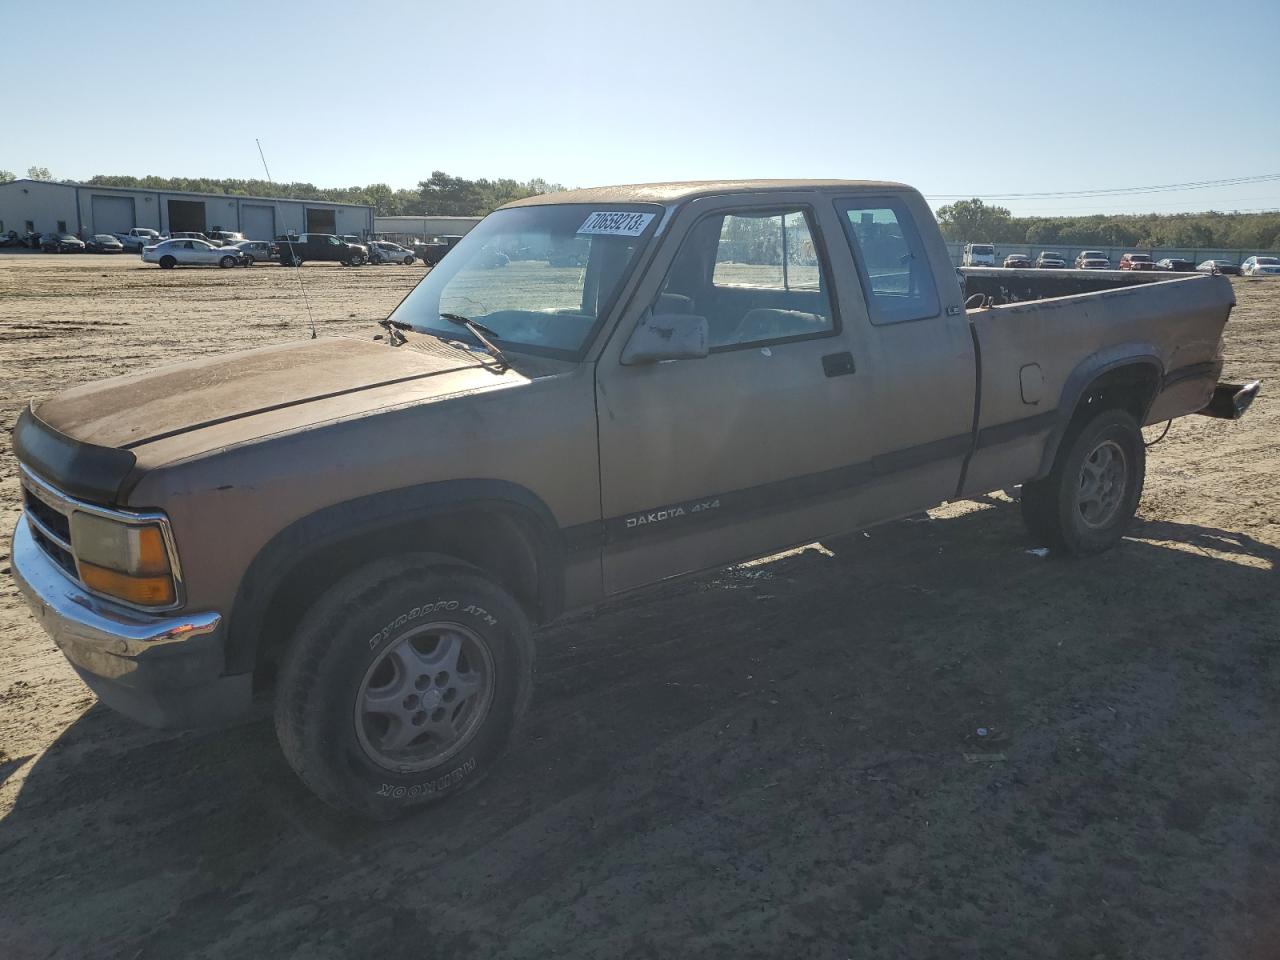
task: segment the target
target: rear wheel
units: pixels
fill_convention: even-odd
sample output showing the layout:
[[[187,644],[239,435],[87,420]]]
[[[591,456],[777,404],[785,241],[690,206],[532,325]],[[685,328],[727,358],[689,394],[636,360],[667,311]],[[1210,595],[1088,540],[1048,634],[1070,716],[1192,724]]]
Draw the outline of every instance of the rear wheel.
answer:
[[[1131,414],[1119,409],[1106,409],[1072,427],[1064,438],[1051,472],[1046,478],[1022,485],[1021,514],[1030,533],[1040,543],[1072,556],[1092,555],[1113,547],[1123,536],[1135,514],[1145,481],[1145,449],[1139,427]]]
[[[176,264],[176,260],[173,256],[166,255],[161,258],[159,262],[159,266],[164,269],[172,269]]]
[[[327,804],[387,820],[411,808],[458,793],[479,781],[499,760],[530,699],[533,655],[529,624],[518,604],[506,592],[470,568],[442,565],[432,557],[410,557],[378,562],[352,574],[330,588],[303,618],[281,668],[275,706],[275,726],[284,754],[302,780]]]

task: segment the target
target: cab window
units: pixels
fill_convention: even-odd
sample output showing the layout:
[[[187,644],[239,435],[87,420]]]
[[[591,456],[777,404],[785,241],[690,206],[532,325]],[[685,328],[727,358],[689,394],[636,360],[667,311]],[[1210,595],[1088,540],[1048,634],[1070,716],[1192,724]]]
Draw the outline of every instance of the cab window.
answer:
[[[653,308],[656,313],[683,313],[707,317],[712,352],[831,335],[838,329],[827,282],[808,211],[797,208],[729,212],[708,215],[693,226],[672,263]]]
[[[872,324],[888,324],[936,317],[940,311],[939,300],[933,277],[923,245],[910,213],[902,202],[894,198],[861,199],[836,202],[847,238],[854,255]]]

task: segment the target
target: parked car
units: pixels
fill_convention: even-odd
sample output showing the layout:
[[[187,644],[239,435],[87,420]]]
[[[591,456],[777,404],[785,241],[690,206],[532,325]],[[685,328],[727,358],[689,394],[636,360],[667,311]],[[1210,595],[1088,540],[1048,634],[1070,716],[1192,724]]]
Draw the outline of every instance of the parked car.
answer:
[[[1213,273],[1215,272],[1228,275],[1238,275],[1242,272],[1240,266],[1228,260],[1205,260],[1196,267],[1196,270],[1200,272]]]
[[[1119,265],[1119,269],[1124,270],[1133,270],[1137,271],[1146,270],[1155,270],[1155,265],[1149,254],[1135,253],[1126,253],[1122,255]]]
[[[1084,250],[1075,258],[1074,265],[1076,269],[1110,269],[1110,260],[1103,251],[1091,250]]]
[[[1190,272],[1195,270],[1195,265],[1192,261],[1182,258],[1172,257],[1170,258],[1164,258],[1156,262],[1156,269],[1161,271],[1172,272]]]
[[[994,267],[996,263],[994,245],[987,243],[967,243],[964,248],[962,259],[962,266],[985,266]]]
[[[62,253],[80,253],[85,251],[85,243],[77,237],[69,233],[43,234],[39,248],[45,252]]]
[[[166,270],[181,265],[193,265],[220,266],[226,268],[244,264],[244,256],[241,252],[221,249],[204,240],[175,238],[144,248],[142,258],[144,262],[155,263]]]
[[[388,241],[372,241],[368,244],[369,260],[373,264],[394,263],[401,263],[405,265],[412,265],[416,259],[413,252],[398,244]]]
[[[22,242],[16,230],[10,230],[0,236],[0,247],[15,247],[20,246]]]
[[[255,263],[266,263],[278,258],[278,251],[275,244],[267,241],[247,240],[242,241],[225,246],[221,249],[237,251],[242,254],[245,260],[245,266],[249,266]]]
[[[95,234],[85,244],[86,252],[95,253],[124,253],[124,246],[115,236],[107,234]]]
[[[1036,269],[1062,269],[1066,268],[1066,262],[1065,258],[1062,254],[1051,251],[1042,251],[1037,258],[1035,265]]]
[[[1241,264],[1241,274],[1248,276],[1271,275],[1280,274],[1280,258],[1262,255],[1256,255],[1248,258]]]
[[[135,228],[125,232],[113,234],[121,243],[126,251],[141,251],[145,246],[157,243],[161,240],[160,234],[155,230],[147,228]]]
[[[286,266],[300,266],[307,261],[338,262],[346,266],[357,266],[368,262],[368,249],[364,245],[349,243],[334,235],[310,233],[292,236],[282,235],[277,241],[280,263]]]
[[[1259,386],[1219,383],[1223,331],[1235,299],[1228,279],[1201,275],[1136,286],[1123,297],[1099,292],[966,311],[946,244],[922,195],[906,186],[826,181],[800,186],[752,182],[601,188],[520,200],[489,215],[387,317],[383,343],[353,336],[298,339],[81,386],[20,412],[12,438],[25,505],[8,558],[19,592],[102,703],[155,726],[205,726],[234,719],[271,696],[281,749],[302,780],[329,804],[381,820],[464,792],[495,769],[532,694],[534,626],[653,584],[824,538],[830,543],[877,522],[1017,484],[1031,541],[1064,556],[1093,556],[1122,541],[1145,484],[1142,426],[1194,413],[1235,420],[1247,409]],[[717,240],[739,222],[784,225],[814,279],[792,288],[716,283]],[[518,270],[477,270],[493,249],[512,249],[536,236],[546,249],[575,236],[589,239],[588,267],[575,275],[533,259]],[[762,278],[783,270],[782,243],[763,246]],[[829,291],[860,291],[840,300],[840,323]],[[910,389],[911,417],[899,416],[906,388]],[[1185,469],[1212,469],[1196,454]]]
[[[208,241],[216,246],[228,246],[237,244],[242,242],[246,239],[242,233],[238,232],[216,230],[210,232],[207,237]]]
[[[429,266],[436,266],[443,258],[463,237],[455,235],[446,235],[431,238],[422,243],[414,245],[413,251],[416,257],[420,259]]]
[[[1011,269],[1028,269],[1033,267],[1033,263],[1029,255],[1019,254],[1016,253],[1006,256],[1003,262],[1003,267]]]

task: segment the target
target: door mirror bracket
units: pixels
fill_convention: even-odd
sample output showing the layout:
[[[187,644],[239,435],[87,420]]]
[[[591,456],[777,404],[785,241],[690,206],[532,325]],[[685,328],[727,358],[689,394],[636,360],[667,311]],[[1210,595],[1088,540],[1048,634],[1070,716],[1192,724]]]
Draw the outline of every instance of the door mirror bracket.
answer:
[[[645,312],[622,351],[620,362],[624,365],[637,365],[672,360],[705,358],[709,353],[709,326],[705,317],[688,314],[654,314],[651,310]]]

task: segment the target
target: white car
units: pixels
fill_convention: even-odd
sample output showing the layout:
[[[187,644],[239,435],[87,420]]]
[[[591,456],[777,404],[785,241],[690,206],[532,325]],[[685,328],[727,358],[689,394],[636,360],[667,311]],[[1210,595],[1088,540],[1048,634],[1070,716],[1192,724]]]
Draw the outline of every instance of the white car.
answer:
[[[133,228],[128,231],[114,234],[127,251],[141,251],[145,246],[156,243],[161,239],[160,235],[157,231],[147,228]]]
[[[217,248],[207,241],[193,239],[170,239],[154,245],[145,247],[142,254],[142,261],[150,263],[157,263],[161,268],[170,269],[178,265],[214,265],[227,268],[246,262],[244,253]]]
[[[387,241],[373,241],[368,244],[369,252],[369,261],[374,264],[389,263],[401,263],[405,265],[412,265],[415,259],[413,252],[396,243]]]
[[[1241,274],[1247,276],[1272,275],[1280,275],[1280,258],[1272,256],[1255,256],[1248,257],[1241,265]]]

